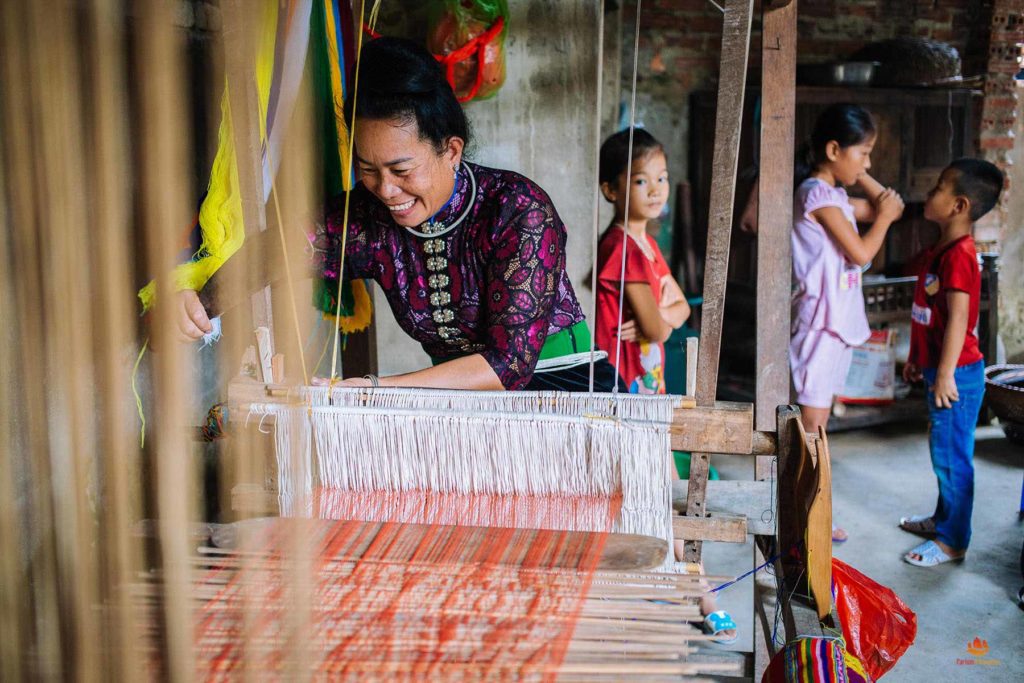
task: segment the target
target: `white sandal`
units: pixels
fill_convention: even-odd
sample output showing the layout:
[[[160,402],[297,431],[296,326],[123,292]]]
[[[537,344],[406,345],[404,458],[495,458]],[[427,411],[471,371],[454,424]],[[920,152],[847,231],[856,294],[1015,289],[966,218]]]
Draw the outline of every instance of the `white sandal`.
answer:
[[[933,541],[930,540],[923,543],[911,550],[903,556],[904,561],[915,566],[924,567],[933,567],[943,563],[952,562],[958,562],[963,560],[966,554],[953,557],[947,554]],[[919,560],[911,556],[915,554],[921,557]]]

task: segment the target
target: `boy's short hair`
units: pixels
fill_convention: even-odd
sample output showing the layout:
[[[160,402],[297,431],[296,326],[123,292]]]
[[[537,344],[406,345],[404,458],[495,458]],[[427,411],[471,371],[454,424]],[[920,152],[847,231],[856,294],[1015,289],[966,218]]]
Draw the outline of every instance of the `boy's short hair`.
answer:
[[[958,171],[953,182],[953,190],[955,194],[964,196],[970,201],[970,211],[969,216],[972,221],[977,221],[991,210],[997,203],[1004,184],[1004,177],[1002,172],[993,164],[987,161],[971,158],[962,158],[951,162],[947,168]]]

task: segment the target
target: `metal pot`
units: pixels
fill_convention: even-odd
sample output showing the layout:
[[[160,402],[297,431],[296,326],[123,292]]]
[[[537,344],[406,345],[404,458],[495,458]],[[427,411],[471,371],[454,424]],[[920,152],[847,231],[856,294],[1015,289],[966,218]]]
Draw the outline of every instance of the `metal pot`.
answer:
[[[797,77],[799,82],[811,85],[825,85],[870,86],[880,62],[839,62],[834,63],[803,64],[797,66]]]

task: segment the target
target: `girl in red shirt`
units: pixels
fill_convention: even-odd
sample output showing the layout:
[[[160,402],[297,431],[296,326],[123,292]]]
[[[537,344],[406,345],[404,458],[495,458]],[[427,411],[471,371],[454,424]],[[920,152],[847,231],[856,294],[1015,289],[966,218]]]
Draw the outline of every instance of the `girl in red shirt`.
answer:
[[[681,326],[691,312],[680,287],[672,276],[656,242],[647,232],[647,224],[660,216],[669,197],[667,162],[662,145],[644,129],[633,129],[630,148],[630,130],[626,129],[608,138],[601,147],[599,166],[600,189],[605,198],[614,205],[615,215],[598,243],[595,336],[596,346],[606,352],[631,394],[665,394],[664,344],[673,330]],[[736,623],[726,611],[717,610],[712,593],[706,593],[700,607],[704,618],[703,629],[721,643],[728,644],[737,640]],[[677,557],[681,557],[681,546],[676,546]]]
[[[617,369],[630,393],[665,394],[664,344],[673,330],[681,326],[691,312],[680,287],[672,276],[655,240],[647,232],[647,224],[660,216],[669,197],[667,162],[662,145],[644,129],[633,129],[631,154],[628,128],[609,137],[600,149],[599,177],[602,194],[615,207],[615,216],[598,244],[596,304],[596,345],[609,354],[609,360]]]

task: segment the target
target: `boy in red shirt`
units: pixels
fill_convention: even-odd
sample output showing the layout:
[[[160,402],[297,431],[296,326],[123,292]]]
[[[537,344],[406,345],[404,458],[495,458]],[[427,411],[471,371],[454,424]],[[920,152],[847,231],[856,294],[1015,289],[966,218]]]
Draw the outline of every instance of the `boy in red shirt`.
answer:
[[[916,260],[921,265],[912,308],[911,351],[902,376],[909,381],[926,380],[930,416],[929,443],[933,468],[938,480],[939,497],[935,511],[931,516],[919,515],[901,519],[900,528],[930,538],[903,556],[907,563],[927,567],[964,558],[970,541],[974,475],[973,460],[975,427],[984,394],[984,363],[976,334],[980,297],[980,270],[971,233],[973,224],[996,205],[1003,185],[1003,175],[992,163],[974,159],[960,159],[948,165],[927,197],[923,216],[941,226],[939,241]]]

